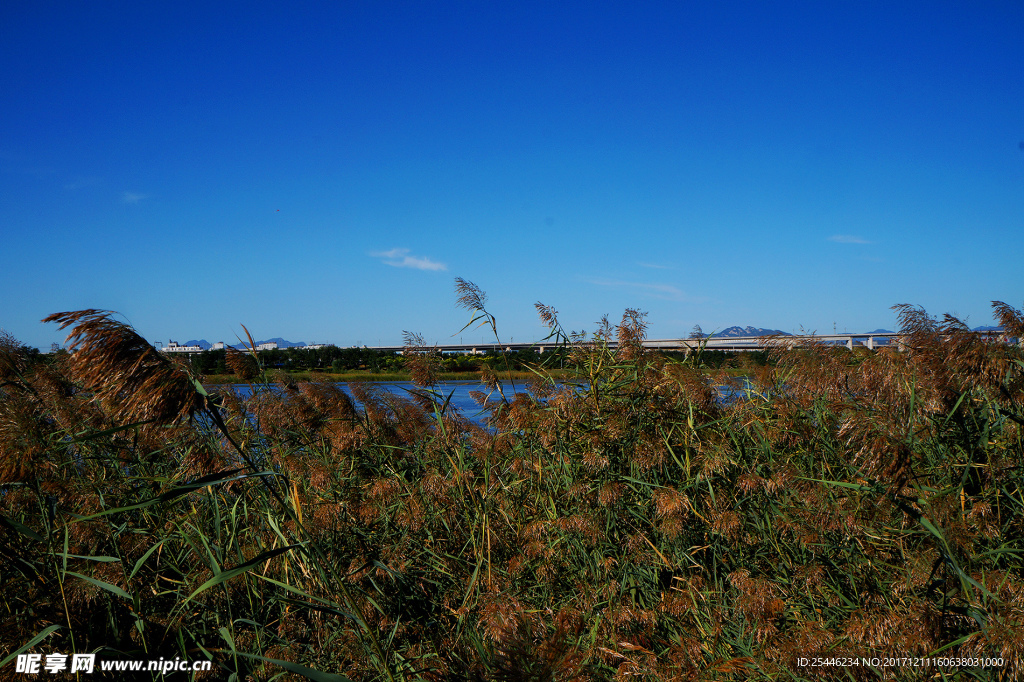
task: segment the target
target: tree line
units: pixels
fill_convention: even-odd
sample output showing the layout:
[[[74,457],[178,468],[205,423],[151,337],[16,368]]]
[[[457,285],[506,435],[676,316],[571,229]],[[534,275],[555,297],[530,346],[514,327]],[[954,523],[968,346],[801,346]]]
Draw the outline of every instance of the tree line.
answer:
[[[314,371],[339,372],[369,371],[375,373],[387,373],[404,371],[405,358],[401,353],[362,347],[348,347],[326,346],[321,348],[309,349],[298,347],[258,351],[263,366],[291,371]],[[456,353],[444,353],[439,359],[441,372],[470,372],[481,371],[485,368],[521,370],[540,365],[543,359],[557,367],[564,358],[561,349],[547,349],[543,355],[532,349],[501,351],[489,350],[482,354]],[[231,374],[226,362],[226,349],[217,349],[189,355],[188,362],[193,370],[202,374]]]

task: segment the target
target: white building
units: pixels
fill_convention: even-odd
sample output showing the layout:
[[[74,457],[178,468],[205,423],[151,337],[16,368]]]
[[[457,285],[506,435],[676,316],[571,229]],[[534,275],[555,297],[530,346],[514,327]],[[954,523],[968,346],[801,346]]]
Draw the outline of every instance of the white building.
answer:
[[[160,349],[161,352],[172,353],[195,353],[202,352],[205,350],[200,346],[196,345],[190,346],[183,346],[172,340],[165,346]]]
[[[257,345],[256,350],[258,351],[271,350],[275,350],[279,347],[277,342],[265,342]]]
[[[211,346],[210,350],[221,350],[226,348],[225,343],[221,341],[215,343]]]

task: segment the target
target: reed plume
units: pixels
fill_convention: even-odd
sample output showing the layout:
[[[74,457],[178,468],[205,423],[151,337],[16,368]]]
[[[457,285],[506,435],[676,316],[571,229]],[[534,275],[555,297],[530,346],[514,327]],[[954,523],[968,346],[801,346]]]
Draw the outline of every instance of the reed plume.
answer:
[[[115,419],[133,422],[171,423],[192,415],[204,406],[204,396],[196,390],[196,382],[186,369],[160,354],[128,325],[113,319],[113,311],[89,309],[48,315],[42,322],[57,322],[61,330],[72,327],[66,339],[71,355],[69,366],[72,377],[83,384],[110,412]]]
[[[960,320],[901,307],[908,349],[774,348],[761,372],[724,397],[697,353],[669,357],[643,348],[645,317],[636,309],[574,341],[557,381],[540,370],[529,394],[473,395],[486,414],[486,427],[470,423],[424,389],[398,397],[371,383],[350,384],[354,401],[330,382],[269,377],[252,363],[252,396],[227,395],[209,419],[184,419],[196,405],[188,374],[100,310],[52,316],[73,330],[72,354],[38,358],[4,336],[0,341],[0,647],[12,652],[58,623],[45,645],[85,651],[112,645],[135,656],[214,656],[214,677],[269,679],[281,671],[271,659],[363,680],[807,679],[799,656],[1003,656],[1003,666],[925,672],[997,682],[1021,677],[1024,624],[1021,539],[1024,535],[1021,348],[973,334]],[[418,335],[406,335],[407,356],[421,386],[432,386],[431,350]],[[494,324],[480,288],[457,279],[460,301],[482,325]],[[1024,330],[1024,315],[1005,304],[993,305],[1008,338]],[[821,679],[878,679],[875,669],[817,668]],[[111,418],[170,420],[160,428],[111,428]],[[883,670],[888,679],[918,680],[920,667]],[[537,305],[543,322],[561,335],[555,309]]]
[[[457,302],[458,306],[471,311],[481,311],[485,310],[487,297],[485,293],[475,284],[457,276],[456,281],[456,292],[458,296]]]
[[[229,346],[225,348],[225,364],[238,378],[244,382],[249,382],[259,377],[261,373],[261,369],[257,355],[254,350],[245,352]]]
[[[429,347],[421,335],[413,332],[405,331],[403,335],[404,342],[403,355],[405,362],[405,366],[408,370],[415,385],[424,388],[430,388],[437,384],[440,370],[439,351],[434,347]]]
[[[1000,324],[1004,329],[1004,335],[1015,337],[1019,340],[1024,339],[1024,313],[1016,309],[1001,301],[993,301],[992,304],[996,317]]]

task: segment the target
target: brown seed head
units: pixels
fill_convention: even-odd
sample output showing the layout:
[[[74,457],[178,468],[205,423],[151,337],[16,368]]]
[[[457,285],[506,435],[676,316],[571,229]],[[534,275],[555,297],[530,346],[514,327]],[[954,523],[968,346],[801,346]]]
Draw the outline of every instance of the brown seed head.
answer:
[[[200,409],[203,404],[203,396],[196,391],[194,380],[187,371],[159,353],[127,324],[114,320],[112,311],[88,309],[50,315],[42,321],[59,323],[61,330],[74,325],[66,340],[71,353],[70,371],[74,378],[95,394],[98,401],[113,413],[116,418],[132,421],[152,421],[163,423],[175,421]]]
[[[552,306],[548,306],[538,302],[534,304],[541,320],[547,327],[554,329],[558,326],[557,311]]]
[[[486,294],[475,284],[457,276],[456,281],[456,292],[458,295],[457,304],[461,307],[471,311],[481,311],[485,310],[486,300]]]
[[[406,367],[410,372],[413,383],[421,387],[431,387],[437,384],[439,377],[440,365],[439,352],[436,347],[428,347],[423,337],[416,333],[405,331],[403,335],[404,341],[403,355]]]

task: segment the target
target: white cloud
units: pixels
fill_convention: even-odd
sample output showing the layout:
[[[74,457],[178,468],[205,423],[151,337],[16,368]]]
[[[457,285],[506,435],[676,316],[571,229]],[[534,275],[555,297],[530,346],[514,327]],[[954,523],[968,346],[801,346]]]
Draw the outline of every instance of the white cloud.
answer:
[[[828,238],[829,241],[845,244],[870,244],[874,243],[857,236],[851,235],[833,235]]]
[[[122,192],[122,199],[123,203],[128,204],[138,204],[143,200],[149,197],[149,195],[141,193],[129,192]]]
[[[446,271],[448,267],[444,264],[427,257],[412,256],[409,249],[400,248],[396,248],[388,251],[371,253],[370,255],[377,258],[381,258],[385,264],[395,267],[404,267],[430,271]]]
[[[673,301],[700,302],[704,300],[700,298],[691,296],[676,287],[671,285],[600,279],[588,279],[587,281],[595,285],[613,288],[620,288],[637,290],[652,298]]]

